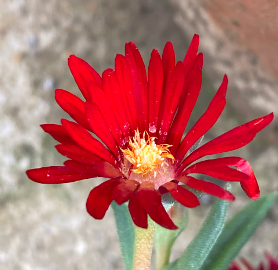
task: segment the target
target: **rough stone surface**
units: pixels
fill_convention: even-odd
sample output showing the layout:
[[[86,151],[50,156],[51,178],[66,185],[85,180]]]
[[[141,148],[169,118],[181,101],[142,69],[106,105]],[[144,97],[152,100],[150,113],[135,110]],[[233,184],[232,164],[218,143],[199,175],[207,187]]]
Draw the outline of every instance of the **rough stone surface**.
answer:
[[[0,0],[0,121],[1,125],[0,142],[0,269],[15,270],[47,270],[66,269],[70,270],[101,269],[123,269],[112,212],[110,209],[102,221],[93,220],[86,212],[85,203],[88,193],[102,179],[92,180],[58,186],[45,186],[33,183],[24,174],[28,168],[62,163],[62,158],[55,153],[53,140],[43,134],[38,125],[45,123],[58,123],[61,117],[68,117],[54,102],[54,88],[63,88],[80,95],[67,66],[67,58],[71,53],[85,59],[100,72],[113,65],[115,54],[124,52],[124,43],[131,40],[135,42],[147,62],[152,48],[162,49],[168,39],[174,43],[178,60],[183,57],[188,45],[188,41],[195,32],[201,34],[201,48],[205,53],[205,70],[213,80],[213,84],[204,76],[204,88],[198,103],[201,109],[194,111],[193,116],[195,120],[205,109],[224,73],[228,73],[231,83],[229,89],[231,102],[223,116],[212,131],[207,134],[206,141],[237,125],[269,111],[276,111],[277,85],[273,77],[264,70],[259,63],[252,64],[252,54],[248,54],[248,50],[237,47],[222,45],[223,35],[212,19],[210,14],[198,1],[186,1],[175,10],[178,1],[140,0],[131,1],[125,0]],[[274,124],[249,147],[236,153],[250,160],[257,175],[263,194],[278,189],[277,172],[277,131]],[[271,240],[268,233],[278,219],[278,213],[274,208],[250,242],[243,250],[243,255],[260,257],[265,248],[274,253],[278,249],[277,232],[272,233]],[[178,256],[200,226],[204,216],[209,207],[205,206],[192,211],[188,230],[183,233],[175,245],[173,259]],[[238,200],[231,205],[231,214],[243,207],[249,201],[236,183],[234,187]]]

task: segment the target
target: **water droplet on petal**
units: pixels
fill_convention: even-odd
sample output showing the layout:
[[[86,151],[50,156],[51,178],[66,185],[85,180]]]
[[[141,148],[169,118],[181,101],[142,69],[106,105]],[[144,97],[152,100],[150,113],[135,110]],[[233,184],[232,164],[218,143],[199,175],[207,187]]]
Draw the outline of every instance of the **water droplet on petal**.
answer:
[[[155,133],[156,131],[156,126],[152,123],[150,123],[149,126],[149,130],[151,133]]]

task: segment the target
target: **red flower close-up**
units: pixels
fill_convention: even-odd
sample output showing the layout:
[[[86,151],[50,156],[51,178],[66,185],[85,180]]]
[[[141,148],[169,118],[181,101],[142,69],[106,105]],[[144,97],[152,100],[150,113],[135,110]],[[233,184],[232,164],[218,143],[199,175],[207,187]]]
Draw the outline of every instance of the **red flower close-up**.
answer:
[[[177,228],[162,205],[162,194],[169,193],[177,201],[186,207],[193,208],[200,204],[194,190],[203,192],[225,200],[233,201],[235,197],[228,191],[213,183],[195,178],[190,174],[204,174],[224,181],[239,182],[245,193],[252,199],[257,199],[260,193],[256,178],[250,165],[245,159],[234,156],[197,161],[201,158],[234,150],[242,147],[251,142],[259,131],[266,127],[273,119],[272,113],[239,126],[200,146],[201,139],[219,118],[225,106],[228,81],[226,74],[218,90],[204,113],[188,132],[184,135],[185,129],[200,92],[202,81],[203,54],[198,52],[199,36],[195,35],[183,60],[176,62],[172,43],[167,42],[161,57],[157,50],[152,50],[147,72],[139,51],[133,42],[126,44],[125,55],[116,55],[114,69],[106,69],[101,76],[85,61],[75,56],[69,58],[69,67],[76,82],[85,99],[83,100],[65,90],[57,89],[55,95],[58,104],[74,121],[62,119],[61,125],[51,124],[42,124],[42,129],[60,143],[56,147],[57,151],[68,159],[63,166],[52,166],[28,170],[27,175],[33,181],[45,184],[60,184],[98,177],[108,178],[103,183],[91,190],[86,205],[88,213],[96,219],[102,219],[113,200],[120,204],[127,203],[133,221],[138,227],[148,228],[148,216],[161,226],[170,229]]]
[[[278,270],[278,257],[274,257],[270,254],[266,252],[265,255],[267,262],[265,265],[263,262],[260,263],[258,267],[254,267],[244,258],[241,259],[241,261],[244,266],[245,267],[240,267],[240,266],[237,262],[233,261],[227,270],[245,270],[243,269],[250,270]]]

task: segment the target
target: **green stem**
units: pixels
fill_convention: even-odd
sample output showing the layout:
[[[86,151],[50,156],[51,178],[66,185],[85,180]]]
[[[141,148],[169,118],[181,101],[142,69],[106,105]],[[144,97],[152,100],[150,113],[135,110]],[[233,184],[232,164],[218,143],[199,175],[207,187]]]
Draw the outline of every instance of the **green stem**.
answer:
[[[153,247],[153,243],[155,232],[155,226],[154,222],[150,219],[148,221],[148,227],[147,229],[143,229],[141,228],[136,226],[135,231],[135,246],[134,255],[133,266],[133,270],[149,270],[150,268],[152,251]]]
[[[156,270],[160,270],[164,268],[164,266],[166,266],[169,262],[170,256],[170,252],[166,249],[168,248],[161,248],[160,250],[156,252],[156,261],[155,268]]]
[[[162,270],[165,266],[169,264],[169,261],[172,247],[175,241],[182,231],[186,228],[188,219],[188,212],[186,208],[181,205],[176,203],[168,211],[168,213],[171,218],[178,227],[178,230],[169,230],[162,227],[156,224],[155,241],[155,248],[156,252],[155,269],[158,270]]]

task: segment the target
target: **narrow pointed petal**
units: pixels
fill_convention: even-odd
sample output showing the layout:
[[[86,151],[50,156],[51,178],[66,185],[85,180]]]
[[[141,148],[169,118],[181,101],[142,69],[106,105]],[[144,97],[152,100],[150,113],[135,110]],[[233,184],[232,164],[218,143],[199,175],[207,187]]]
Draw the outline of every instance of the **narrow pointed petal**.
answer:
[[[99,173],[95,170],[94,166],[89,165],[85,164],[72,160],[68,160],[64,162],[64,165],[73,171],[77,173],[79,173],[81,172],[85,174],[89,174],[93,172],[95,174]]]
[[[120,155],[117,143],[114,138],[109,129],[102,115],[98,106],[93,102],[86,102],[86,106],[85,104],[86,109],[87,117],[90,128],[97,136],[111,151],[118,162],[120,161]]]
[[[86,203],[86,207],[89,214],[96,219],[101,219],[103,218],[111,203],[113,199],[112,198],[112,193],[114,189],[121,181],[121,180],[117,178],[115,179],[111,179],[107,181],[104,182],[98,186],[91,190]]]
[[[67,131],[75,142],[85,149],[92,152],[94,154],[106,161],[115,166],[117,164],[115,159],[113,156],[99,141],[92,137],[92,136],[86,129],[79,125],[73,122],[63,119],[61,121],[63,126]]]
[[[254,270],[254,269],[250,263],[244,258],[241,258],[241,262],[247,267],[247,270]],[[264,270],[264,268],[261,269]]]
[[[74,145],[64,145],[60,144],[62,145],[57,145],[55,146],[58,152],[68,158],[79,162],[85,164],[89,165],[94,167],[97,172],[103,177],[112,178],[118,177],[122,175],[120,171],[109,163],[100,158],[88,151],[78,146]]]
[[[169,75],[173,70],[175,67],[175,52],[172,43],[168,41],[165,45],[162,56],[163,69],[164,73],[164,77],[165,85],[166,85]]]
[[[200,204],[198,199],[197,196],[188,190],[180,186],[173,182],[169,182],[163,185],[163,187],[167,189],[170,192],[174,199],[175,199],[180,203],[185,206],[189,208],[193,208],[198,206]]]
[[[100,86],[101,88],[102,86],[102,82],[101,77],[96,70],[85,61],[83,59],[79,58],[81,63],[82,63],[93,76],[96,84]]]
[[[155,135],[157,131],[158,123],[159,111],[161,102],[163,87],[163,81],[164,83],[163,74],[163,70],[162,61],[160,56],[157,50],[153,50],[151,56],[148,71],[148,84],[149,106],[149,128],[148,130],[150,134]]]
[[[87,63],[83,60],[73,55],[71,55],[68,60],[68,64],[72,74],[80,90],[85,98],[88,99],[90,98],[88,91],[86,87],[87,83],[90,82],[94,82],[101,86],[101,80],[99,74]]]
[[[57,184],[68,183],[77,181],[85,179],[97,177],[93,171],[89,174],[84,173],[80,173],[73,171],[69,168],[65,166],[51,166],[49,167],[45,167],[33,169],[26,171],[27,175],[32,181],[43,184]]]
[[[232,157],[226,157],[215,159],[200,162],[201,166],[205,165],[203,168],[205,171],[205,167],[209,167],[211,166],[217,168],[218,165],[220,169],[224,166],[231,166],[236,167],[236,171],[248,176],[248,177],[249,178],[240,180],[241,185],[248,197],[255,200],[260,197],[260,192],[258,184],[255,176],[251,166],[248,161],[242,158],[238,157]],[[227,176],[230,177],[236,176],[235,172],[231,173],[231,174],[227,172]],[[192,166],[188,168],[189,169],[195,166],[193,164]],[[187,170],[184,172],[185,174]],[[219,179],[223,179],[225,178],[221,178]]]
[[[185,69],[185,75],[187,75],[190,69],[191,68],[196,57],[198,52],[199,42],[199,36],[195,34],[192,39],[191,43],[185,56],[183,62]]]
[[[120,87],[115,71],[111,70],[112,69],[108,69],[103,72],[103,90],[106,96],[108,102],[111,108],[113,108],[113,111],[119,125],[124,136],[125,137],[126,137],[130,136],[131,132],[130,130],[130,126],[126,116],[125,109],[122,100],[121,91]]]
[[[74,140],[70,137],[68,133],[63,126],[55,124],[42,124],[41,127],[45,132],[49,134],[57,141],[63,144],[76,144]]]
[[[138,198],[138,194],[136,191],[131,198],[130,198],[128,206],[130,213],[132,219],[135,225],[139,227],[147,229],[148,227],[148,216],[146,211],[142,206]]]
[[[123,175],[118,170],[110,164],[104,161],[90,165],[78,162],[79,161],[72,160],[68,160],[64,162],[64,165],[71,169],[73,171],[80,172],[88,175],[93,174],[95,178],[96,177],[101,177],[110,178],[112,177],[115,178]]]
[[[182,141],[181,145],[179,146],[176,158],[178,164],[183,159],[185,155],[194,143],[195,143],[213,126],[220,116],[225,106],[226,102],[226,94],[227,90],[228,80],[227,76],[225,75],[222,83],[214,97],[210,103],[206,111],[186,135]],[[176,140],[175,143],[179,143]]]
[[[91,95],[91,99],[92,99],[94,103],[96,103],[99,108],[104,119],[109,129],[116,141],[117,141],[118,145],[122,146],[123,144],[124,138],[118,122],[117,121],[112,108],[111,108],[105,95],[102,89],[95,84],[93,83],[89,83],[87,87],[90,91]]]
[[[94,165],[95,163],[99,163],[104,162],[103,159],[102,159],[95,155],[91,152],[84,149],[76,145],[64,144],[60,144],[55,146],[58,152],[62,155],[70,159],[72,159],[80,162],[86,164],[90,165]]]
[[[251,121],[247,123],[233,129],[227,132],[208,142],[190,154],[184,161],[179,168],[178,173],[179,173],[187,166],[196,160],[204,156],[216,154],[230,151],[235,150],[242,147],[251,142],[259,131],[260,131],[272,122],[273,118],[273,112],[267,115]]]
[[[196,58],[192,67],[185,81],[184,88],[182,93],[180,97],[179,105],[179,109],[172,124],[168,140],[168,144],[173,144],[171,151],[174,155],[175,154],[183,134],[189,119],[192,111],[196,103],[201,88],[202,82],[202,73],[203,55],[199,54]]]
[[[115,59],[115,70],[121,90],[124,104],[129,122],[132,129],[132,130],[136,130],[138,127],[138,118],[136,108],[133,84],[131,71],[128,63],[126,59],[123,55],[118,54]]]
[[[193,177],[189,176],[183,176],[176,179],[190,187],[203,192],[217,197],[224,200],[233,201],[235,200],[235,198],[233,194],[227,190],[224,189],[213,183],[207,181],[201,180],[199,180]]]
[[[90,131],[90,127],[88,123],[86,115],[85,104],[81,99],[67,91],[60,89],[56,89],[55,94],[55,98],[60,107],[66,112],[78,123]]]
[[[113,191],[112,196],[115,201],[120,205],[123,203],[128,201],[131,197],[135,191],[138,188],[139,184],[140,183],[134,180],[126,180],[119,184]]]
[[[162,108],[160,114],[159,121],[160,123],[157,142],[160,144],[165,143],[169,130],[171,124],[176,112],[180,97],[184,84],[184,78],[185,80],[183,66],[182,62],[178,62],[175,68],[169,75],[165,90],[165,91],[161,106]]]
[[[269,252],[265,252],[265,256],[270,266],[270,270],[273,270],[278,269],[278,257],[273,257]],[[260,269],[257,270],[263,270],[263,269],[262,265]]]
[[[249,175],[235,169],[230,168],[229,165],[232,166],[232,164],[230,165],[229,163],[223,164],[222,160],[229,159],[227,158],[218,158],[220,159],[215,159],[202,161],[192,165],[184,171],[183,171],[182,175],[188,175],[186,174],[196,173],[205,174],[210,176],[216,178],[226,181],[243,181],[250,180],[250,176]]]
[[[134,43],[130,42],[126,44],[125,55],[130,67],[132,75],[134,92],[137,111],[137,115],[140,115],[139,119],[139,131],[143,132],[148,129],[148,104],[147,83],[147,79],[145,66],[142,58],[138,49]]]
[[[178,228],[173,222],[167,213],[161,201],[161,196],[159,192],[154,188],[154,183],[150,182],[143,182],[140,186],[137,192],[140,203],[145,210],[154,221],[163,227],[168,229],[173,230]]]
[[[258,199],[260,196],[260,192],[258,184],[254,173],[251,166],[248,161],[242,159],[232,166],[234,166],[238,168],[243,172],[249,175],[250,179],[246,181],[243,181],[240,183],[242,188],[248,197],[254,200]]]

